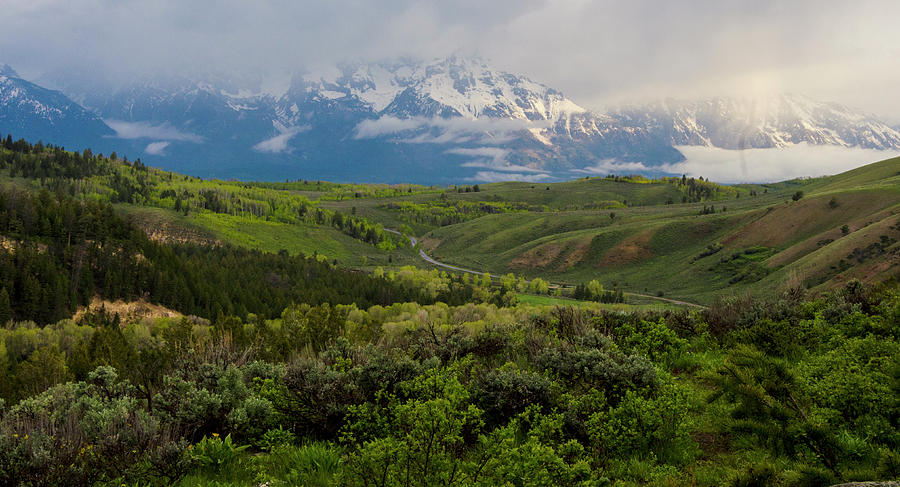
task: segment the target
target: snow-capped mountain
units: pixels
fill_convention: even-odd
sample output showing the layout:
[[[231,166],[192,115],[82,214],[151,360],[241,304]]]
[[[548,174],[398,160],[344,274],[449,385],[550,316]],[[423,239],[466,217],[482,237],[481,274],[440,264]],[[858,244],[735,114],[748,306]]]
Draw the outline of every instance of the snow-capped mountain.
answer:
[[[521,76],[497,70],[479,59],[452,57],[424,62],[406,60],[377,63],[348,63],[323,72],[294,75],[290,82],[274,83],[261,78],[239,82],[225,77],[152,79],[115,86],[99,86],[62,73],[46,80],[89,109],[77,113],[96,124],[105,122],[115,130],[119,144],[160,166],[199,175],[256,179],[313,178],[317,179],[439,182],[509,179],[549,180],[591,171],[658,167],[685,159],[677,147],[689,145],[731,149],[783,147],[801,143],[900,151],[900,132],[879,121],[836,104],[820,103],[801,96],[785,95],[764,99],[719,98],[697,101],[665,101],[598,112],[585,109],[559,91]],[[76,111],[81,108],[64,97],[42,106]],[[32,129],[4,121],[0,129],[32,136]],[[40,88],[11,75],[2,78],[28,84],[33,91]],[[4,111],[17,104],[2,100]]]
[[[628,107],[611,112],[621,124],[646,127],[656,136],[667,140],[674,145],[696,145],[732,149],[785,147],[801,143],[885,150],[900,148],[900,132],[875,118],[851,110],[839,104],[819,102],[800,95],[783,94],[765,98],[715,98],[699,101],[668,100],[648,105]]]
[[[472,120],[482,117],[556,122],[587,111],[557,91],[523,77],[493,70],[480,60],[452,56],[448,58],[425,63],[413,62],[345,65],[331,77],[316,78],[307,76],[304,80],[305,88],[332,99],[350,96],[362,101],[375,113],[400,117],[422,116],[461,117]]]
[[[88,111],[58,91],[49,90],[22,79],[10,66],[4,64],[0,69],[0,132],[26,136],[34,141],[41,140],[46,142],[73,148],[82,148],[103,143],[103,137],[113,136],[114,132],[96,115]]]
[[[675,162],[682,156],[668,144],[659,144],[644,127],[619,126],[612,117],[590,112],[556,90],[521,76],[493,69],[481,60],[452,56],[430,62],[360,63],[343,65],[329,73],[299,77],[277,103],[278,124],[283,127],[316,127],[322,119],[353,121],[341,140],[381,140],[409,146],[416,144],[434,144],[432,160],[450,158],[458,164],[462,156],[468,156],[466,167],[494,171],[522,171],[540,173],[546,171],[572,170],[606,159]]]

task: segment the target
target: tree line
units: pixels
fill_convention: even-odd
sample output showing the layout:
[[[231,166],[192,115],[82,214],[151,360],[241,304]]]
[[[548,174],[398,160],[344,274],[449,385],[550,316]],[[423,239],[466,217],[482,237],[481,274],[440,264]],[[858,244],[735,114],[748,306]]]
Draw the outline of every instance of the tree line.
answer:
[[[269,188],[265,185],[203,180],[147,167],[139,159],[131,162],[112,153],[108,158],[89,150],[70,152],[59,147],[31,144],[23,140],[12,142],[11,136],[7,136],[0,151],[0,170],[6,170],[11,177],[22,177],[54,192],[61,192],[83,199],[100,199],[112,203],[125,203],[171,209],[185,214],[202,210],[239,217],[266,219],[291,224],[301,223],[331,226],[354,238],[389,251],[407,243],[403,238],[385,231],[381,225],[359,217],[319,207],[305,197]]]
[[[473,292],[459,279],[443,293],[431,295],[370,275],[339,268],[311,257],[293,256],[283,252],[274,254],[228,246],[166,245],[149,240],[140,230],[116,214],[111,205],[98,201],[79,201],[65,194],[54,194],[44,188],[36,194],[7,185],[0,188],[0,230],[4,237],[0,260],[0,321],[11,319],[51,323],[72,315],[77,307],[86,305],[95,294],[107,299],[137,299],[143,297],[187,314],[214,317],[220,312],[241,317],[251,313],[267,316],[275,315],[293,302],[372,305],[406,301],[433,302],[438,299],[453,302],[468,299]]]

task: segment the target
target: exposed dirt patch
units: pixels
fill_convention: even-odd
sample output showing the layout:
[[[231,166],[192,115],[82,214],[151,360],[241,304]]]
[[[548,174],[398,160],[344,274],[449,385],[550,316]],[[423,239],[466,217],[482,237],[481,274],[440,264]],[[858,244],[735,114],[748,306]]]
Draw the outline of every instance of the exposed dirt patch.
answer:
[[[601,258],[598,267],[612,267],[630,264],[649,258],[652,254],[649,247],[649,243],[654,231],[650,230],[624,240],[606,252]]]
[[[510,263],[510,267],[515,268],[545,268],[557,259],[563,250],[563,245],[556,243],[552,243],[539,246],[532,249],[513,259]]]
[[[891,277],[891,273],[900,274],[900,250],[895,249],[887,258],[879,262],[874,263],[864,277],[865,280],[870,281],[874,281]]]
[[[153,228],[143,228],[144,231],[151,240],[161,243],[172,244],[172,243],[206,245],[210,246],[221,245],[220,241],[198,231],[192,232],[179,227],[175,232],[170,228],[163,228],[155,227]]]
[[[79,309],[73,317],[74,320],[79,320],[89,310],[94,312],[103,307],[111,314],[118,313],[123,322],[134,321],[145,317],[154,318],[159,318],[166,317],[173,318],[183,316],[178,312],[168,308],[148,302],[142,299],[137,301],[126,302],[121,300],[113,301],[103,300],[98,297],[94,297],[90,305]]]
[[[191,244],[213,246],[221,245],[221,241],[215,238],[209,233],[197,228],[173,222],[155,215],[147,215],[141,214],[141,217],[133,217],[129,220],[143,231],[149,239],[160,243],[171,244]]]

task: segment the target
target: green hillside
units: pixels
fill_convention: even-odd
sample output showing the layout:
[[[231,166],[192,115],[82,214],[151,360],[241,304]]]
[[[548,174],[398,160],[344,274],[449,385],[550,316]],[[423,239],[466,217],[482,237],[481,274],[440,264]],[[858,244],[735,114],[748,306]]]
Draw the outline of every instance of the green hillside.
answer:
[[[386,230],[396,230],[420,238],[422,248],[438,261],[482,272],[517,275],[571,285],[596,280],[609,287],[709,304],[721,293],[773,292],[790,279],[815,290],[833,288],[854,277],[870,283],[894,276],[900,235],[896,215],[900,201],[900,159],[887,160],[833,176],[761,185],[724,186],[699,178],[588,177],[561,183],[501,183],[440,188],[413,185],[343,184],[315,181],[269,183],[205,180],[149,168],[140,163],[40,146],[26,150],[3,147],[5,180],[20,187],[64,192],[79,199],[109,202],[156,241],[214,245],[224,243],[265,251],[319,256],[358,268],[428,266],[410,246],[407,237]]]
[[[766,292],[779,288],[790,275],[800,279],[811,289],[830,288],[855,277],[874,282],[896,274],[900,233],[900,159],[891,159],[835,176],[776,185],[763,194],[763,187],[741,187],[740,197],[729,200],[597,210],[497,214],[432,230],[422,240],[435,258],[455,264],[500,273],[508,271],[573,283],[596,279],[636,291],[648,291],[709,302],[725,288],[731,294],[747,290]],[[798,190],[804,193],[797,201],[793,198]]]
[[[72,153],[53,147],[16,142],[0,148],[0,179],[21,188],[35,190],[42,188],[82,200],[109,202],[154,239],[163,242],[226,243],[269,252],[287,251],[292,254],[317,255],[353,265],[363,266],[413,263],[417,260],[411,251],[403,251],[409,240],[385,231],[379,223],[352,214],[323,208],[294,189],[274,189],[272,185],[201,179],[147,167],[140,162],[93,154],[89,150]],[[325,184],[315,185],[319,198],[342,198],[348,192],[355,194],[394,194],[381,185],[373,185],[366,193],[357,185]],[[426,191],[426,188],[402,185],[402,193]]]

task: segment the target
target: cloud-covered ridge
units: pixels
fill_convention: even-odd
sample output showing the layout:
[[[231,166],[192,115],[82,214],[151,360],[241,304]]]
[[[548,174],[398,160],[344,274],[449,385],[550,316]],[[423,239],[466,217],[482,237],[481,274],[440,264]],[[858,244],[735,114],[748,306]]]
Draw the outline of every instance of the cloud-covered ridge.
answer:
[[[530,129],[548,127],[547,122],[535,122],[517,119],[504,119],[483,117],[471,119],[461,117],[447,118],[435,117],[431,118],[421,117],[400,118],[392,116],[384,116],[377,119],[365,120],[356,125],[355,139],[366,139],[390,136],[405,136],[398,141],[410,143],[459,143],[468,142],[489,145],[498,145],[509,141],[518,133]]]
[[[168,141],[183,141],[195,143],[202,143],[204,138],[196,134],[180,131],[169,123],[155,124],[148,122],[132,122],[117,120],[105,120],[105,123],[111,127],[116,133],[116,138],[127,139],[140,139],[145,138]]]
[[[487,183],[492,182],[520,181],[523,182],[540,182],[551,178],[551,176],[547,174],[531,174],[513,173],[490,171],[478,171],[473,177],[464,178],[468,181],[475,182],[483,182]]]

